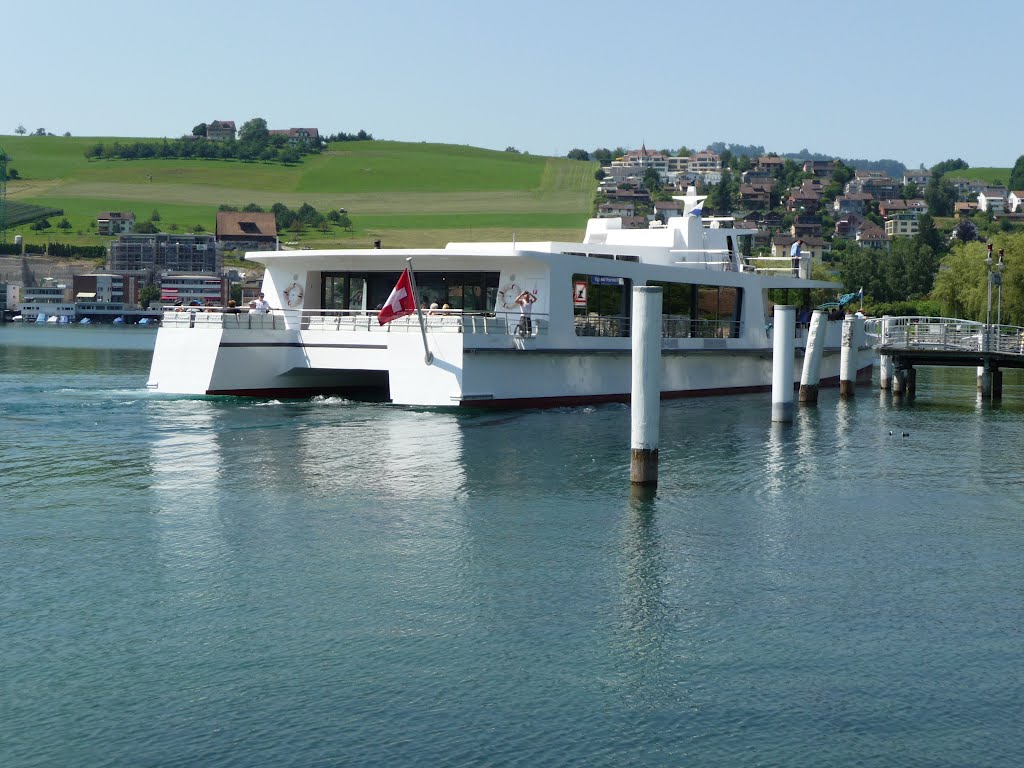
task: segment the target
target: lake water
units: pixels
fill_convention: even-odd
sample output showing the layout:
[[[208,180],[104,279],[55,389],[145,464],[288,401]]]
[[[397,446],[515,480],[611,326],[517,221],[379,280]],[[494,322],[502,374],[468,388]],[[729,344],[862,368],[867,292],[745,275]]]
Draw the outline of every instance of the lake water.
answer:
[[[771,426],[769,394],[676,401],[662,406],[661,485],[654,499],[631,498],[628,482],[629,411],[623,406],[498,413],[418,410],[327,399],[293,402],[163,397],[145,391],[150,355],[142,351],[24,347],[7,337],[0,349],[0,579],[0,766],[331,766],[335,765],[580,766],[1012,766],[1024,763],[1022,659],[1024,606],[1024,385],[1008,372],[1003,402],[994,408],[977,400],[972,371],[922,370],[916,399],[906,404],[863,386],[852,403],[825,389],[818,409],[801,409],[793,426]]]

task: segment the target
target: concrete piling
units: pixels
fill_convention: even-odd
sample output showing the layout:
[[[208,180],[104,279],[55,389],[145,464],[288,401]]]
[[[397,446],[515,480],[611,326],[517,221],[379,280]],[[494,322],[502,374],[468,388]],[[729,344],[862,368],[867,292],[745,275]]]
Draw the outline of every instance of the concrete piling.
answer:
[[[662,334],[661,330],[662,290],[661,286],[637,286],[633,288],[632,319],[631,444],[630,480],[633,485],[656,486],[658,481],[658,471],[660,424],[660,403]]]
[[[812,315],[806,345],[799,394],[799,402],[807,404],[817,404],[820,379],[820,369],[823,353],[827,316],[823,311],[815,310]]]
[[[771,421],[776,422],[792,422],[793,417],[795,327],[796,307],[789,305],[775,305],[774,310],[773,337],[773,368]]]
[[[840,366],[840,398],[852,398],[855,394],[858,342],[856,318],[848,317],[843,321],[842,332]]]

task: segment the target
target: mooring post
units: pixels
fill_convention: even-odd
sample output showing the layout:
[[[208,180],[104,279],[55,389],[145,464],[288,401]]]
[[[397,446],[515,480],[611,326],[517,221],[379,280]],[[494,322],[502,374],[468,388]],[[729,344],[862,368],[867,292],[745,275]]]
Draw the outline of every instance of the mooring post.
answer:
[[[799,402],[807,404],[817,404],[820,379],[820,367],[823,354],[824,341],[827,316],[822,310],[815,310],[812,315],[806,344],[799,395]]]
[[[916,393],[916,368],[909,366],[906,371],[906,394],[913,397]]]
[[[773,333],[773,368],[771,421],[776,422],[791,422],[793,418],[795,326],[796,308],[791,305],[775,305],[774,310]]]
[[[989,370],[983,365],[977,367],[977,389],[981,391],[984,398],[990,396],[991,386],[991,380]]]
[[[1003,372],[997,368],[993,368],[991,375],[991,396],[992,400],[1001,399],[1002,395]]]
[[[842,330],[840,365],[840,398],[854,398],[856,380],[858,348],[856,328],[856,318],[848,317],[843,321]]]
[[[879,378],[881,390],[890,390],[893,374],[893,364],[891,356],[882,354],[880,355],[879,364],[880,373]],[[881,322],[881,344],[884,345],[888,342],[888,336],[891,317],[887,315],[883,315]]]
[[[630,480],[633,485],[656,486],[658,479],[662,334],[661,320],[662,310],[662,288],[658,286],[635,286],[633,290],[632,318],[631,447]]]

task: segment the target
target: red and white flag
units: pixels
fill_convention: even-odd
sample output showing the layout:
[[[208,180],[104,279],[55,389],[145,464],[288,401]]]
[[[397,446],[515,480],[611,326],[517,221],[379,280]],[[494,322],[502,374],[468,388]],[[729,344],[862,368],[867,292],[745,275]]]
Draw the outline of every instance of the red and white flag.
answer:
[[[378,323],[383,325],[393,320],[416,312],[416,302],[413,293],[409,269],[407,268],[403,273],[378,314]]]

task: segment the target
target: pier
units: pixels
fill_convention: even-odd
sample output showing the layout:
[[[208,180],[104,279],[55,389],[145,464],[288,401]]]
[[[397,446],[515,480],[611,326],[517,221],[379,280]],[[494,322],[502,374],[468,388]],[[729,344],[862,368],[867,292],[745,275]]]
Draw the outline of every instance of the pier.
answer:
[[[996,325],[954,318],[902,316],[881,318],[873,321],[873,331],[877,334],[882,373],[880,380],[882,389],[892,388],[894,394],[913,394],[916,387],[916,368],[920,366],[973,367],[978,368],[978,386],[986,398],[999,399],[1002,395],[1002,370],[1024,367],[1024,328],[1017,326]]]

